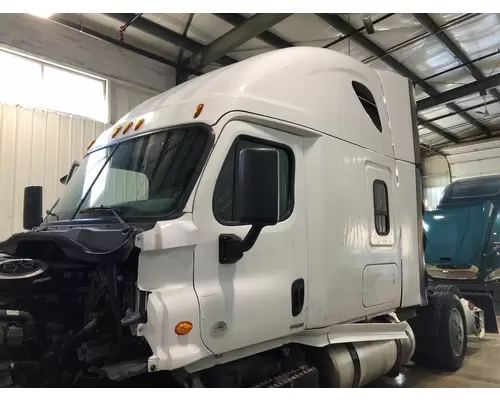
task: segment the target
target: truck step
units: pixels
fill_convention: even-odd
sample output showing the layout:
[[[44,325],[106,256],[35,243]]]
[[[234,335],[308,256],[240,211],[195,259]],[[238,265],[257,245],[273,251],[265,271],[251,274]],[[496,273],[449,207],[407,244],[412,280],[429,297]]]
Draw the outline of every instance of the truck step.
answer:
[[[289,388],[293,387],[297,388],[314,387],[318,387],[318,373],[317,368],[306,365],[301,365],[300,367],[292,371],[286,372],[275,377],[264,381],[252,387],[255,388]]]

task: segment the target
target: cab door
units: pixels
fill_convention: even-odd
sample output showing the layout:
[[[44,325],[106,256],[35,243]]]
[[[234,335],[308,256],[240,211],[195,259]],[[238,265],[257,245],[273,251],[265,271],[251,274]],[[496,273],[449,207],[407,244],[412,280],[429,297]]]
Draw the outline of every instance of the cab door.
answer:
[[[202,342],[214,353],[219,354],[296,333],[305,329],[307,308],[308,284],[307,246],[304,175],[302,138],[285,132],[240,121],[231,121],[223,129],[204,172],[194,200],[193,217],[201,237],[194,253],[194,286],[199,300]],[[221,235],[234,234],[243,239],[249,230],[249,226],[241,226],[234,220],[234,187],[237,157],[241,150],[252,147],[270,147],[279,150],[280,180],[280,217],[277,225],[265,227],[261,232],[254,246],[236,263],[222,265],[219,261],[219,239]]]

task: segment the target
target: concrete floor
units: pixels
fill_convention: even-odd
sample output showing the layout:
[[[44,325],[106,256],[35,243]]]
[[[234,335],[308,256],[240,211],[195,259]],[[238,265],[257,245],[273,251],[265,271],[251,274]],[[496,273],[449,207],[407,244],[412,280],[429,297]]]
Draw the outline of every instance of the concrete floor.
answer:
[[[376,381],[368,386],[382,388],[395,387],[418,388],[500,388],[500,334],[486,334],[484,338],[480,339],[469,336],[468,348],[468,352],[463,366],[460,370],[453,373],[445,373],[437,371],[433,371],[413,366],[409,366],[401,375],[394,379],[384,378]],[[500,325],[500,317],[497,317],[498,321]]]

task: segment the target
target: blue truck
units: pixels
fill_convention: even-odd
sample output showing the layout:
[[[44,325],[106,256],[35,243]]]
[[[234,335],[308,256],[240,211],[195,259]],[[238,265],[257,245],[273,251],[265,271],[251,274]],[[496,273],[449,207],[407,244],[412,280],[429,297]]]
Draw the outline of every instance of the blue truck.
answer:
[[[436,210],[424,212],[425,261],[430,287],[436,287],[444,283],[458,287],[472,301],[484,310],[486,315],[491,315],[485,321],[486,332],[499,332],[495,316],[495,302],[500,300],[500,175],[492,175],[455,181],[446,187]]]

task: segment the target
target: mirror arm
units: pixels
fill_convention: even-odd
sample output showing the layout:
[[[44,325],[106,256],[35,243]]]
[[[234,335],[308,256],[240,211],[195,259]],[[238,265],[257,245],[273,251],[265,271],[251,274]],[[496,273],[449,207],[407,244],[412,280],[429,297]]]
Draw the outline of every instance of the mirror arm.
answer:
[[[219,236],[219,264],[233,264],[240,260],[245,252],[249,251],[254,245],[264,226],[262,225],[252,225],[246,236],[243,240],[235,234],[223,234]]]
[[[243,240],[240,245],[242,253],[249,251],[254,245],[261,232],[264,226],[252,225],[249,231]]]

